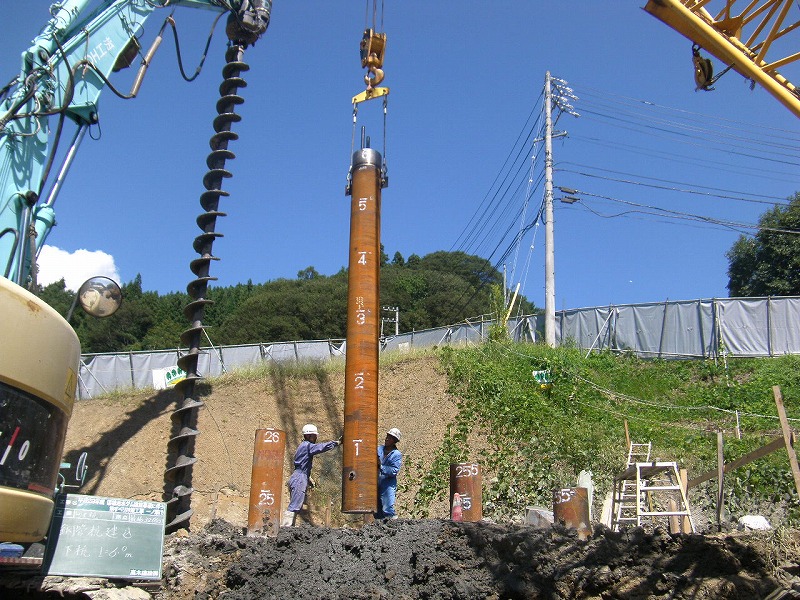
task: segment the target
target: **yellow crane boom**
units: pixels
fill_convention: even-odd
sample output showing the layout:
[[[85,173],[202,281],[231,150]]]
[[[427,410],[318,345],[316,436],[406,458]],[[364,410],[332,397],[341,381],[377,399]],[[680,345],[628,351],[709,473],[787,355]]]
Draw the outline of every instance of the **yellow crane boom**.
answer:
[[[734,12],[735,0],[714,1],[717,13],[711,13],[708,9],[713,0],[648,0],[644,10],[651,14],[690,40],[745,77],[758,83],[800,118],[800,90],[777,70],[800,59],[800,51],[784,56],[776,57],[787,45],[782,38],[800,27],[800,20],[792,21],[788,14],[796,0],[748,0],[746,6],[739,12]]]

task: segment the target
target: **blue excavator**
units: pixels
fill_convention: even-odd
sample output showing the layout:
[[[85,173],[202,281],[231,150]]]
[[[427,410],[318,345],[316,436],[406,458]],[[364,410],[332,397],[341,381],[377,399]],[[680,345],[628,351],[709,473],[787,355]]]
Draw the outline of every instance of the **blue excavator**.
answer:
[[[84,136],[100,120],[99,97],[106,88],[127,99],[135,96],[168,24],[175,25],[171,13],[147,51],[140,44],[144,22],[157,12],[168,13],[174,8],[204,9],[227,18],[225,29],[229,41],[212,137],[200,201],[203,211],[196,219],[201,231],[193,245],[199,256],[189,265],[197,277],[188,287],[192,299],[185,311],[191,325],[181,338],[188,350],[178,363],[188,375],[183,385],[183,399],[173,414],[173,431],[165,476],[168,530],[186,527],[190,517],[191,475],[197,410],[203,403],[194,396],[199,349],[209,273],[215,229],[220,197],[229,195],[221,189],[226,160],[234,157],[227,144],[237,138],[230,125],[239,120],[235,107],[243,102],[237,90],[246,85],[240,74],[248,69],[242,54],[266,32],[272,7],[272,0],[62,0],[51,5],[51,18],[21,57],[21,72],[0,90],[0,542],[37,542],[45,537],[51,520],[67,426],[72,411],[79,371],[80,343],[69,322],[36,296],[36,258],[55,222],[55,201]],[[130,92],[122,94],[113,86],[114,73],[138,62],[140,66]],[[80,291],[93,305],[102,305],[103,295],[111,293],[101,287]],[[74,133],[68,145],[59,150],[66,123]]]

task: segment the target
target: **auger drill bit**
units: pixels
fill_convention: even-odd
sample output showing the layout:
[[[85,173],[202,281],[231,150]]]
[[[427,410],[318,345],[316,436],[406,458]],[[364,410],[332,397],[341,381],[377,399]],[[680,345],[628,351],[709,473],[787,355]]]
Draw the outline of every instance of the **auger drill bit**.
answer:
[[[255,43],[266,30],[270,20],[271,0],[243,0],[239,9],[231,12],[226,25],[226,33],[230,42],[226,52],[226,63],[222,69],[223,81],[220,87],[220,97],[216,104],[217,116],[213,121],[214,133],[210,140],[211,151],[206,160],[209,169],[202,180],[206,191],[201,194],[200,203],[204,211],[196,220],[202,232],[194,241],[193,246],[199,257],[191,261],[190,268],[196,277],[186,288],[192,300],[183,310],[191,326],[181,334],[181,342],[189,350],[178,359],[178,365],[187,375],[177,386],[183,397],[172,415],[172,436],[168,443],[168,451],[164,493],[167,504],[167,532],[188,528],[191,515],[192,469],[197,459],[194,454],[199,409],[204,405],[197,395],[196,384],[202,377],[198,371],[205,307],[213,302],[208,299],[208,282],[217,279],[209,275],[211,261],[220,260],[212,254],[213,240],[223,235],[215,230],[217,218],[225,216],[219,209],[219,199],[230,194],[221,189],[223,179],[233,176],[225,167],[226,160],[236,158],[228,148],[228,142],[238,139],[238,135],[230,129],[232,125],[242,119],[234,110],[245,101],[237,91],[247,86],[240,74],[249,70],[249,66],[242,61],[244,50]]]

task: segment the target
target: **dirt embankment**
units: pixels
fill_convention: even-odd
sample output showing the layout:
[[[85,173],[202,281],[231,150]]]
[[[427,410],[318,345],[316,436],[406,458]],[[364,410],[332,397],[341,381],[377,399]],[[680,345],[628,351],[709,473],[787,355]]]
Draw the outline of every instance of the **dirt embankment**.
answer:
[[[284,467],[285,481],[291,473],[293,451],[302,439],[301,427],[308,422],[318,425],[321,441],[338,438],[342,435],[344,374],[319,369],[300,377],[276,370],[258,379],[245,381],[235,376],[215,380],[212,385],[202,385],[200,397],[206,405],[200,410],[195,455],[199,458],[193,469],[192,527],[201,527],[216,517],[241,526],[246,526],[255,433],[257,429],[273,427],[286,432],[287,448]],[[88,452],[88,475],[80,494],[162,501],[172,411],[179,399],[176,390],[77,402],[69,427],[64,458],[74,465],[82,452]],[[402,449],[404,461],[398,505],[399,515],[408,515],[422,474],[443,442],[446,429],[456,413],[454,401],[446,392],[446,379],[435,357],[430,356],[382,367],[379,391],[379,427],[381,432],[397,426],[403,432]],[[333,525],[349,522],[340,512],[341,480],[341,452],[332,451],[315,458],[313,476],[319,486],[310,494],[312,513],[305,519],[319,521],[324,508],[332,505]],[[435,517],[447,517],[448,507],[443,502],[433,508]],[[284,492],[284,506],[289,501]]]

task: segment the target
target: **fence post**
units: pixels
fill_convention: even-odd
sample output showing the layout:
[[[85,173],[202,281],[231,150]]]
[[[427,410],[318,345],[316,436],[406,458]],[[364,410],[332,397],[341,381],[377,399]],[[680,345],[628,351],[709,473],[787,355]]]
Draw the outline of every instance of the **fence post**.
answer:
[[[798,465],[796,454],[792,444],[792,435],[784,408],[782,394],[780,386],[773,386],[773,392],[777,407],[784,439],[790,463],[793,476],[798,494],[800,497],[800,468]]]
[[[723,507],[723,492],[724,470],[723,439],[723,435],[721,431],[717,431],[717,449],[718,471],[717,475],[718,481],[717,506],[716,512],[718,531],[721,531],[721,519]]]
[[[772,307],[772,301],[771,296],[767,296],[767,313],[766,317],[767,323],[767,345],[768,355],[773,358],[772,339],[772,321],[771,317]]]

